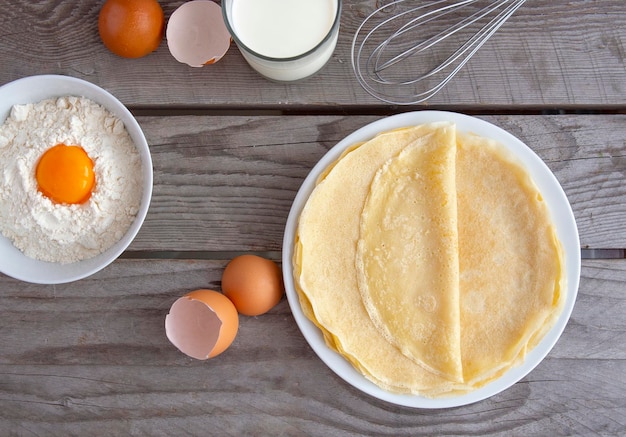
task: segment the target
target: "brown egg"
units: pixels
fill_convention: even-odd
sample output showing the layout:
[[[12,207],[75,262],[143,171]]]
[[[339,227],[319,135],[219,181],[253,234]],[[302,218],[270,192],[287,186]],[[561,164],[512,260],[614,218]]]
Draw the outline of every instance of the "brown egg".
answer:
[[[239,323],[237,310],[231,301],[221,293],[212,290],[200,289],[191,292],[175,301],[165,319],[165,326],[166,334],[171,343],[188,356],[202,360],[215,357],[227,349],[235,339],[238,329]]]
[[[280,301],[284,292],[281,271],[275,262],[255,255],[245,254],[232,259],[225,268],[222,278],[222,291],[234,304],[239,313],[250,316],[260,315],[266,313]]]

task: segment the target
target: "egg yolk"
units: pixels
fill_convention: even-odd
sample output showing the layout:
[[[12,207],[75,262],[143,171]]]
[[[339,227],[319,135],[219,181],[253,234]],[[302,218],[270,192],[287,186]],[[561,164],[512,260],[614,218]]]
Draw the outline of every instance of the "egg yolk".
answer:
[[[36,168],[36,178],[40,192],[56,203],[73,204],[80,204],[85,202],[90,198],[95,182],[94,166],[93,162],[82,147],[71,145],[59,144],[47,150],[40,158]]]

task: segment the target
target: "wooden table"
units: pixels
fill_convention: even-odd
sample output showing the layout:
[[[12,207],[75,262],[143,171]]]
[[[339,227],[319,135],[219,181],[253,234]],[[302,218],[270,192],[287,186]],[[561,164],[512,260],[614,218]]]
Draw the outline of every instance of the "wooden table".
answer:
[[[102,2],[69,0],[18,1],[0,5],[0,85],[28,75],[55,73],[86,79],[110,91],[134,112],[148,139],[154,163],[154,194],[146,222],[125,255],[91,278],[64,285],[35,285],[0,276],[0,435],[388,435],[626,435],[626,161],[626,6],[622,0],[528,1],[442,92],[424,104],[409,107],[385,105],[362,91],[351,71],[350,46],[355,29],[377,2],[373,0],[345,0],[338,46],[329,64],[317,76],[296,84],[269,83],[249,68],[234,45],[217,65],[195,69],[174,61],[164,41],[156,52],[142,59],[122,59],[108,52],[98,38],[97,17]],[[353,130],[390,114],[423,109],[449,110],[474,115],[510,131],[538,153],[558,178],[569,198],[577,220],[584,257],[578,299],[570,321],[555,348],[537,368],[513,387],[483,402],[446,410],[421,410],[396,406],[359,392],[329,370],[313,352],[297,328],[285,298],[265,316],[240,318],[240,332],[230,349],[214,360],[196,362],[177,351],[164,336],[164,317],[174,300],[195,288],[220,288],[221,273],[228,260],[240,253],[257,253],[280,261],[282,235],[291,203],[306,174],[326,151]],[[184,2],[160,1],[167,17]]]

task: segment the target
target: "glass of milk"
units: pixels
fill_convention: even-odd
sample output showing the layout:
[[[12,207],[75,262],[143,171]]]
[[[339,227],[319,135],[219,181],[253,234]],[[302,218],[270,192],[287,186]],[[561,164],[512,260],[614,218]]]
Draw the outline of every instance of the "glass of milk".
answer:
[[[338,39],[342,0],[221,0],[222,12],[226,26],[248,64],[266,78],[277,81],[296,81],[312,75],[321,69],[331,57]]]

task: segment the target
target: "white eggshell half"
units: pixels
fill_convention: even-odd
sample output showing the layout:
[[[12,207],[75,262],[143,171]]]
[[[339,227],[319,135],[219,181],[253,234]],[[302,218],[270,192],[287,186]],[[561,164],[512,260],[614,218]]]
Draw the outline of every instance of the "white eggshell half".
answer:
[[[220,6],[209,0],[195,0],[183,4],[173,12],[168,22],[166,33],[167,44],[171,54],[178,61],[196,67],[212,64],[220,60],[229,49],[231,42],[231,37],[224,23]]]

